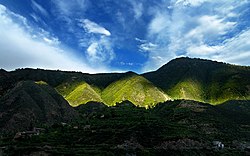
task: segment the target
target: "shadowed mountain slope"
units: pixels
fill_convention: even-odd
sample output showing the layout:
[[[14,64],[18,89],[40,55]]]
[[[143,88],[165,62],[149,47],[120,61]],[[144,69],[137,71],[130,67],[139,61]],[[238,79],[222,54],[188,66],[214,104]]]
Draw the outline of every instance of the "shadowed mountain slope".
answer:
[[[146,109],[134,106],[131,102],[127,101],[120,103],[113,107],[109,107],[100,103],[90,102],[84,105],[81,105],[75,108],[80,114],[78,122],[71,126],[54,126],[48,130],[46,134],[39,136],[35,136],[31,139],[22,141],[23,145],[18,142],[13,144],[15,152],[25,153],[27,151],[36,151],[41,150],[49,154],[54,155],[124,155],[128,154],[139,155],[247,155],[250,135],[250,125],[245,123],[243,118],[238,121],[234,120],[239,114],[230,115],[230,109],[226,114],[224,109],[211,105],[189,100],[177,100],[175,101],[168,101],[157,105],[151,109]],[[221,142],[226,146],[220,150],[211,143],[216,140]],[[44,147],[44,144],[49,145],[50,148]],[[242,112],[246,117],[250,118],[249,116]],[[37,144],[40,148],[36,149]],[[29,147],[26,146],[28,143]]]
[[[222,63],[208,60],[198,59],[182,58],[178,58],[171,61],[156,71],[148,73],[143,74],[143,76],[165,91],[169,96],[175,99],[189,99],[213,104],[217,104],[222,103],[229,100],[243,100],[250,99],[250,67],[239,66]]]
[[[43,81],[55,89],[73,106],[77,106],[91,101],[102,102],[106,103],[108,105],[113,105],[117,102],[128,100],[139,106],[155,105],[157,102],[161,102],[170,99],[182,99],[193,100],[213,104],[220,104],[230,100],[250,100],[250,67],[238,66],[207,60],[200,59],[178,58],[171,61],[156,71],[135,76],[136,74],[132,72],[122,73],[90,74],[86,74],[78,72],[70,72],[56,71],[37,69],[20,69],[10,72],[0,70],[0,95],[3,95],[12,85],[21,81],[31,80],[34,81]]]
[[[77,117],[77,112],[66,102],[62,96],[57,93],[55,89],[45,84],[40,82],[36,83],[32,81],[21,81],[16,83],[13,88],[9,89],[6,94],[3,95],[0,99],[0,128],[3,130],[12,131],[23,130],[27,129],[31,126],[39,125],[44,124],[50,125],[54,123],[63,122],[68,122]]]

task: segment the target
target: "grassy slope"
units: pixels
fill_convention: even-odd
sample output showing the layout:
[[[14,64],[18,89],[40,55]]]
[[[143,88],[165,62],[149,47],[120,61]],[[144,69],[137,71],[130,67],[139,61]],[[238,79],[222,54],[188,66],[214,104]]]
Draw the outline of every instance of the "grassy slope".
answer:
[[[250,99],[250,68],[246,67],[231,65],[207,60],[197,59],[183,58],[179,58],[169,62],[158,70],[154,72],[143,74],[143,76],[152,82],[157,86],[163,90],[171,97],[175,99],[186,99],[193,100],[215,104],[220,104],[226,101],[231,100],[246,100]]]
[[[232,100],[249,100],[250,98],[250,78],[249,80],[250,74],[250,68],[237,66],[229,65],[228,66],[227,70],[223,69],[217,70],[219,71],[214,71],[213,75],[212,80],[209,85],[207,93],[209,100],[208,102],[214,104],[220,104],[227,101]]]
[[[142,74],[142,75],[156,86],[162,90],[173,99],[187,99],[214,104],[219,104],[229,100],[250,100],[250,68],[246,67],[231,65],[207,60],[184,58],[179,58],[171,61],[156,71],[154,72]],[[106,89],[110,84],[114,85],[117,81],[126,77],[132,73],[110,74],[85,74],[77,72],[71,72],[53,71],[36,69],[22,69],[11,72],[0,72],[0,96],[3,95],[14,82],[6,83],[8,78],[2,77],[7,74],[12,77],[15,82],[22,80],[43,81],[53,87],[57,87],[69,83],[69,89],[64,90],[62,89],[58,92],[65,97],[71,93],[79,84],[75,84],[72,82],[85,82],[92,87],[86,87],[90,93],[87,92],[87,96],[94,95],[88,100],[78,100],[81,101],[85,101],[94,100],[100,103],[100,100],[97,95],[101,92],[96,90],[94,86],[102,90]],[[116,101],[115,99],[121,100],[121,97],[114,97],[110,100],[105,101]],[[104,98],[107,99],[106,94],[111,97],[114,95],[108,95],[111,93],[104,93]],[[137,104],[140,103],[141,99],[137,99]],[[79,88],[77,93],[74,95],[79,95]],[[148,99],[150,101],[153,95]],[[137,87],[142,88],[139,84]],[[137,97],[144,97],[141,95]],[[132,93],[131,96],[135,97]],[[120,87],[124,87],[122,84]],[[139,94],[138,92],[133,94]],[[123,100],[129,100],[128,98]],[[96,95],[93,90],[97,93]]]
[[[168,90],[167,92],[172,98],[177,99],[185,99],[198,101],[202,101],[203,97],[203,91],[200,83],[196,81],[192,80],[188,80],[180,82],[173,87]]]
[[[64,83],[57,87],[57,90],[60,94],[64,96],[64,98],[68,101],[71,106],[77,106],[81,104],[85,104],[88,102],[92,101],[99,102],[103,102],[103,101],[100,96],[100,89],[96,88],[98,87],[91,86],[85,82],[74,82],[72,83]]]
[[[160,102],[162,102],[170,99],[164,92],[160,90],[152,84],[152,83],[141,76],[138,75],[134,75],[120,80],[113,83],[106,88],[105,89],[102,93],[102,97],[106,103],[110,105],[114,105],[123,101],[128,100],[138,106],[146,106],[144,107],[153,106]]]
[[[123,101],[128,100],[139,106],[146,106],[144,107],[152,106],[160,102],[163,102],[170,99],[169,97],[156,87],[150,82],[141,76],[130,73],[125,77],[120,80],[114,82],[105,88],[103,91],[96,86],[92,86],[85,82],[81,81],[82,82],[74,81],[69,81],[60,85],[56,88],[59,93],[69,102],[71,106],[77,106],[91,101],[98,102],[103,102],[108,105],[114,105],[118,102],[122,102]]]

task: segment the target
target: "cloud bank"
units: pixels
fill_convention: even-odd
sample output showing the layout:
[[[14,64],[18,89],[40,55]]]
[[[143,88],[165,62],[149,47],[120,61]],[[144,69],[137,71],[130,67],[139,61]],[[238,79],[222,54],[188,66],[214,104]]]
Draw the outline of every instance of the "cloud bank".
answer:
[[[23,68],[28,67],[35,68],[56,69],[74,71],[78,71],[94,73],[99,72],[105,72],[105,68],[101,69],[94,69],[85,64],[85,60],[82,58],[76,57],[70,49],[60,47],[58,39],[48,35],[48,32],[34,29],[28,25],[25,18],[8,10],[4,5],[0,5],[0,43],[1,50],[0,55],[0,67],[9,70],[13,70],[17,68]],[[9,31],[2,31],[7,30]]]
[[[238,1],[234,0],[230,1],[223,0],[219,1],[205,0],[173,0],[170,2],[162,1],[160,6],[151,7],[151,13],[153,17],[148,25],[147,35],[146,39],[148,43],[155,41],[154,42],[156,48],[146,49],[143,51],[149,51],[148,60],[145,64],[144,71],[155,70],[170,60],[177,57],[183,56],[204,58],[236,64],[245,65],[250,65],[250,59],[246,59],[250,57],[250,43],[249,28],[241,24],[245,20],[242,16],[248,13],[247,5],[250,1]],[[143,46],[142,43],[139,47]]]

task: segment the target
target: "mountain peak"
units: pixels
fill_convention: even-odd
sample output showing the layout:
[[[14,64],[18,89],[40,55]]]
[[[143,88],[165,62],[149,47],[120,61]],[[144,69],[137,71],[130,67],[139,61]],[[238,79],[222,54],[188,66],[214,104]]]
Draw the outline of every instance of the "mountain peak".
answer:
[[[7,71],[1,68],[0,71],[0,73],[4,72],[8,72]]]
[[[183,65],[187,65],[190,64],[188,65],[204,64],[218,64],[220,65],[225,64],[226,66],[226,63],[214,61],[205,59],[196,58],[182,57],[178,57],[180,58],[176,58],[170,61],[166,64],[161,67],[161,68],[168,65],[175,65],[179,64]]]
[[[129,71],[124,74],[131,75],[138,75],[138,74],[132,71]]]

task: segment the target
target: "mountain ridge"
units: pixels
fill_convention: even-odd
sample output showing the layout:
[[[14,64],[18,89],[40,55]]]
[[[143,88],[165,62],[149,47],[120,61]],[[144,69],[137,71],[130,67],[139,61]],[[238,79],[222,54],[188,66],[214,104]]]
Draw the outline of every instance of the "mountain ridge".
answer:
[[[101,155],[105,152],[109,155],[116,155],[127,154],[129,149],[134,154],[143,155],[148,154],[163,155],[167,153],[171,155],[181,155],[185,154],[194,155],[203,155],[238,154],[246,155],[249,151],[250,113],[249,93],[250,87],[250,72],[249,67],[242,67],[195,59],[180,58],[172,61],[153,73],[137,74],[132,72],[105,74],[87,74],[75,72],[49,71],[38,69],[26,69],[9,72],[0,70],[0,136],[0,146],[8,147],[3,152],[13,156],[17,153],[25,155],[34,155],[34,152],[42,152],[54,155]],[[25,136],[13,141],[14,133],[26,135],[32,127],[38,127],[46,130],[38,135]],[[222,150],[211,143],[215,141],[221,142],[226,146]]]
[[[91,101],[100,102],[110,101],[107,97],[103,100],[103,92],[112,85],[116,85],[122,87],[124,82],[129,81],[130,77],[134,75],[141,76],[151,83],[151,88],[155,88],[170,98],[167,100],[176,100],[180,99],[193,100],[213,104],[219,104],[231,100],[250,100],[250,67],[246,66],[237,66],[224,63],[201,59],[181,58],[172,60],[155,71],[142,74],[137,74],[133,72],[118,73],[89,74],[77,72],[68,72],[37,69],[19,69],[11,72],[1,71],[5,77],[0,77],[0,93],[2,94],[12,86],[10,85],[22,81],[30,80],[35,81],[43,81],[57,90],[69,103],[73,103],[72,106],[77,106]],[[70,98],[66,95],[63,93],[69,88],[76,89]],[[122,100],[131,100],[131,94],[126,98],[122,98]],[[79,103],[74,103],[74,98],[78,99]],[[105,103],[108,105],[114,105],[114,103]],[[145,93],[143,91],[137,95],[144,94]],[[136,103],[136,105],[144,106],[144,105]],[[117,87],[116,91],[119,91],[119,87]],[[104,93],[108,94],[109,90]],[[62,86],[66,86],[65,90]],[[8,82],[7,79],[12,81]],[[154,105],[153,103],[148,105]],[[75,97],[76,94],[78,98]],[[118,100],[117,102],[122,102]]]
[[[169,95],[175,99],[187,99],[181,95],[182,91],[183,90],[190,93],[186,84],[191,85],[193,83],[185,83],[190,80],[196,83],[192,86],[196,85],[195,89],[199,91],[199,94],[193,92],[193,94],[201,98],[197,99],[191,98],[188,99],[193,100],[215,104],[219,104],[224,102],[228,100],[241,99],[249,99],[250,91],[249,87],[250,85],[250,67],[246,66],[238,66],[224,63],[201,59],[178,58],[171,61],[160,68],[156,71],[143,74],[143,76],[162,89]]]

